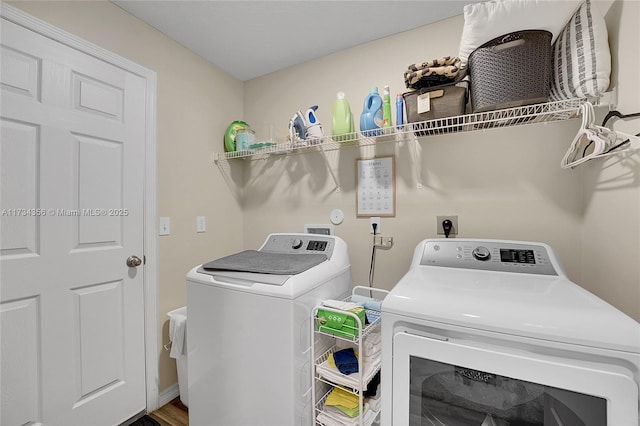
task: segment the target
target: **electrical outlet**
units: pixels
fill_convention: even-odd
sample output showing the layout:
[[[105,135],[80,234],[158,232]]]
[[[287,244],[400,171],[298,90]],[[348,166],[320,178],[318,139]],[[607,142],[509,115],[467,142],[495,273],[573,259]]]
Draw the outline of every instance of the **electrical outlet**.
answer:
[[[371,217],[370,220],[370,234],[380,235],[381,231],[380,217]],[[376,229],[374,233],[373,223],[374,225],[374,223],[376,224]]]
[[[448,216],[442,215],[444,216],[437,216],[437,235],[445,235],[445,233],[442,225],[443,221],[449,219],[452,223],[452,228],[449,236],[458,235],[459,230],[458,227],[458,215],[452,215]]]
[[[389,250],[393,245],[393,237],[381,236],[374,236],[374,243],[375,247]]]

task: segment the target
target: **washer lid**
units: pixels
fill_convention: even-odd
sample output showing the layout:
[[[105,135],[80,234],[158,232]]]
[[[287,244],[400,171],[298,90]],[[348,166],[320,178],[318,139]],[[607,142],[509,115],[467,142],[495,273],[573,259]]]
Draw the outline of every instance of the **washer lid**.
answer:
[[[266,274],[251,272],[246,272],[223,270],[216,270],[206,269],[202,267],[197,268],[197,273],[209,275],[218,282],[226,283],[241,283],[244,285],[248,285],[247,283],[263,284],[270,285],[280,286],[284,285],[291,275],[273,274]]]
[[[329,259],[325,254],[314,253],[310,254],[306,253],[299,254],[285,253],[275,253],[263,251],[250,250],[247,250],[218,259],[217,259],[202,265],[205,274],[214,271],[233,271],[265,274],[292,275],[301,273]]]
[[[383,301],[382,311],[408,317],[507,334],[608,349],[640,353],[640,324],[589,292],[563,277],[464,269],[420,265],[411,268]]]

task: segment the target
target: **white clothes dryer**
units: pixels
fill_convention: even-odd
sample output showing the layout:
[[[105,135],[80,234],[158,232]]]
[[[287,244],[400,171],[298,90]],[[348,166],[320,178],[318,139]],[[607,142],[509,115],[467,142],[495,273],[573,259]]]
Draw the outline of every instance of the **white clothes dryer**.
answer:
[[[313,410],[311,399],[311,311],[324,299],[343,299],[349,294],[351,287],[349,258],[345,242],[338,237],[307,234],[270,234],[259,249],[240,252],[193,268],[187,275],[187,306],[189,317],[187,322],[188,354],[189,419],[191,425],[301,426],[313,424]]]
[[[530,425],[639,426],[640,324],[597,297],[570,281],[565,275],[555,254],[548,245],[528,242],[458,239],[432,239],[423,241],[416,247],[410,268],[382,303],[383,362],[382,367],[382,425]]]

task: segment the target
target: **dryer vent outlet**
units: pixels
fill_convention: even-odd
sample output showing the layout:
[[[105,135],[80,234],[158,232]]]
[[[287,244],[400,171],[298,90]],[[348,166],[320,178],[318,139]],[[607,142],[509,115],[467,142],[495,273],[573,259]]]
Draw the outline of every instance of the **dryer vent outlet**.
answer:
[[[449,237],[456,235],[458,235],[458,215],[450,215],[442,216],[437,216],[437,224],[436,222],[437,235],[445,236],[445,231],[443,227],[443,222],[446,220],[450,220],[452,224],[452,227],[449,234]]]

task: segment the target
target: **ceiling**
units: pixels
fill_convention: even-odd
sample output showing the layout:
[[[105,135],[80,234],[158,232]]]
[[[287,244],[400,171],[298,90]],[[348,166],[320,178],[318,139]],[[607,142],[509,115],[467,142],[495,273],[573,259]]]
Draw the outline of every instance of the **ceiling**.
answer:
[[[462,13],[464,5],[476,1],[450,0],[427,0],[393,1],[371,0],[367,1],[327,0],[250,1],[134,0],[111,0],[117,5],[240,80],[245,81],[335,52],[418,27]]]

